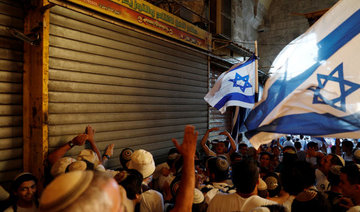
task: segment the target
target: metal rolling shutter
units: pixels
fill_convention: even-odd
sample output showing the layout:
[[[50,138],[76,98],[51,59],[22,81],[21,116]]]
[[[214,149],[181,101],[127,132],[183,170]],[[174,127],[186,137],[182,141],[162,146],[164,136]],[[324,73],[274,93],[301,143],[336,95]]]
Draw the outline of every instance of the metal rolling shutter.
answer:
[[[209,107],[209,128],[218,127],[219,127],[221,131],[227,130],[231,130],[232,113],[233,107],[231,107],[227,108],[227,111],[223,114],[222,114],[215,108],[211,107],[210,109]],[[210,87],[212,88],[214,85],[217,79],[226,69],[219,68],[215,66],[211,66],[210,78]],[[210,138],[207,140],[219,139],[221,140],[225,138],[225,136],[219,135],[217,134],[220,132],[211,132],[209,136]]]
[[[0,183],[3,184],[10,181],[19,173],[22,168],[22,118],[22,83],[23,61],[23,42],[12,37],[6,28],[14,28],[20,31],[23,31],[23,10],[20,1],[6,0],[0,0]]]
[[[49,151],[69,140],[77,134],[83,132],[88,123],[96,129],[95,139],[101,152],[111,143],[115,143],[114,155],[107,166],[113,168],[119,166],[118,156],[123,148],[128,147],[136,149],[142,148],[152,152],[157,161],[161,161],[165,158],[169,148],[173,147],[171,140],[172,136],[182,141],[184,125],[189,124],[195,125],[200,134],[200,140],[207,127],[207,105],[203,99],[207,91],[207,60],[206,56],[152,37],[141,34],[89,16],[57,6],[51,9],[50,21],[49,100]],[[70,151],[69,155],[75,155],[82,149],[77,147]]]

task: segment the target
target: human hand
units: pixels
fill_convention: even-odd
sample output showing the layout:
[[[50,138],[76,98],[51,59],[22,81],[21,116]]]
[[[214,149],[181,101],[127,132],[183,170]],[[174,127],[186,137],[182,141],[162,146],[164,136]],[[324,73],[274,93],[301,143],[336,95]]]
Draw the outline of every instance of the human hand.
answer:
[[[114,178],[119,185],[125,178],[126,180],[127,175],[128,175],[127,171],[121,171],[115,175]]]
[[[105,151],[105,155],[108,155],[110,158],[113,154],[114,144],[109,144],[111,145],[108,145]]]
[[[195,171],[196,181],[196,185],[202,185],[206,179],[206,178],[203,174],[196,172]],[[199,187],[200,186],[196,187],[199,188]]]
[[[84,144],[88,138],[88,135],[86,134],[81,134],[77,136],[72,139],[72,143],[75,145],[80,146],[84,145]]]
[[[219,129],[219,127],[214,127],[207,130],[209,132],[218,131]]]
[[[339,205],[340,206],[348,209],[354,206],[354,204],[350,198],[346,197],[342,197],[338,200],[340,200]]]
[[[336,146],[340,146],[340,139],[338,138],[336,138],[335,142]]]
[[[178,143],[176,139],[174,138],[173,137],[172,141],[179,152],[184,158],[189,158],[194,159],[195,155],[196,147],[198,133],[199,132],[195,131],[195,127],[191,125],[188,125],[185,127],[184,134],[183,142],[180,146]]]
[[[229,132],[225,131],[221,132],[220,131],[219,135],[224,135],[228,137],[231,136]]]
[[[94,142],[94,138],[95,130],[89,125],[88,125],[85,130],[85,132],[88,136],[88,140],[91,142]]]

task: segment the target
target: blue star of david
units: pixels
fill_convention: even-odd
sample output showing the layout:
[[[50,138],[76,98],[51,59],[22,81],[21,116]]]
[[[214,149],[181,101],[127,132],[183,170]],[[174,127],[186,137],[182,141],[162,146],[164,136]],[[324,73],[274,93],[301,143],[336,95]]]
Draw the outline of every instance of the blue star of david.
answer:
[[[312,91],[314,91],[313,104],[327,104],[336,109],[346,112],[346,97],[352,93],[353,92],[360,88],[360,85],[349,81],[348,80],[344,80],[343,71],[343,63],[342,63],[336,67],[329,75],[317,74],[318,86],[317,88]],[[340,96],[332,99],[328,99],[321,95],[320,92],[326,85],[328,81],[331,81],[339,83],[340,92]],[[338,75],[338,77],[334,76],[337,71]],[[335,104],[340,103],[340,106],[339,106]],[[346,90],[345,86],[349,87]]]
[[[242,92],[244,92],[246,88],[252,87],[252,85],[248,82],[249,78],[249,75],[247,75],[243,77],[241,76],[237,73],[236,74],[234,79],[230,79],[229,81],[233,82],[233,87],[239,87]],[[238,81],[244,81],[244,84],[243,85],[239,84],[238,85]]]

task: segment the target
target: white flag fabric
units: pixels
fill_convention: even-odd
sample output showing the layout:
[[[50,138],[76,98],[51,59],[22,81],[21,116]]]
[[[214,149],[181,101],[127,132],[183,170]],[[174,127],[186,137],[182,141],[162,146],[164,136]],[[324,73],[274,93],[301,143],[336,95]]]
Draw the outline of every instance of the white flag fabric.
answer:
[[[229,70],[221,74],[218,78],[213,87],[207,94],[204,98],[211,106],[216,108],[222,113],[226,112],[226,107],[231,106],[238,106],[246,108],[253,108],[255,101],[255,57],[253,54],[245,63],[235,65]]]
[[[276,58],[269,73],[274,73],[266,82],[262,98],[250,113],[245,123],[248,130],[246,135],[255,148],[267,143],[283,134],[303,134],[322,137],[353,138],[360,138],[360,41],[360,0],[342,0],[336,4],[302,35],[285,47]]]

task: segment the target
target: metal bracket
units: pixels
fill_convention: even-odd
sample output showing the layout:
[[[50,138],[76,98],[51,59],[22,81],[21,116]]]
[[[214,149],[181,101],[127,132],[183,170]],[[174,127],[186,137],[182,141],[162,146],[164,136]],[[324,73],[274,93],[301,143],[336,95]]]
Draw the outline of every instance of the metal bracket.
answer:
[[[42,23],[39,23],[39,25],[31,30],[31,33],[27,34],[25,34],[21,32],[18,30],[11,28],[7,28],[7,29],[11,35],[21,40],[30,44],[31,45],[36,46],[40,45],[40,41],[41,41],[39,30],[40,31],[42,27]]]
[[[213,39],[212,42],[212,49],[215,50],[221,49],[226,47],[230,45],[230,41],[229,40],[217,39]],[[215,45],[217,44],[223,44],[221,45]]]

